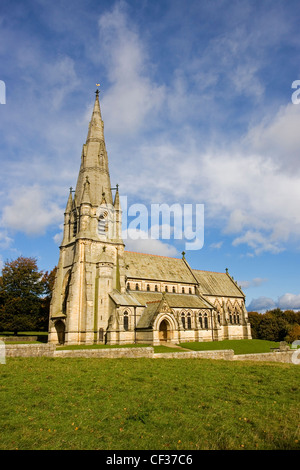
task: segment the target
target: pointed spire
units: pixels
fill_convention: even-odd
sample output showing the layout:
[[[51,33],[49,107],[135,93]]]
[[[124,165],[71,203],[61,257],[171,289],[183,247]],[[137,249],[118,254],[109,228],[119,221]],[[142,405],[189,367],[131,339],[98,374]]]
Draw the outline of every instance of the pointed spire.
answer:
[[[68,199],[66,207],[65,213],[70,213],[72,209],[72,205],[73,201],[72,194],[73,189],[74,188],[70,187],[70,190]]]
[[[84,190],[84,185],[86,180],[86,176],[88,176],[90,185],[89,189],[90,195],[90,203],[94,206],[98,206],[101,204],[102,192],[105,192],[105,197],[107,204],[113,204],[107,154],[104,137],[104,126],[101,114],[99,98],[99,90],[97,90],[92,114],[91,118],[86,142],[83,147],[80,170],[75,191],[76,199],[80,204]]]
[[[84,184],[84,188],[81,201],[81,204],[91,204],[90,197],[90,183],[88,177],[89,176],[86,176],[86,180]]]
[[[97,88],[96,92],[96,96],[93,110],[91,120],[89,126],[88,134],[87,139],[87,144],[91,139],[94,141],[95,138],[97,141],[104,140],[104,123],[103,123],[101,114],[99,98],[99,91]]]
[[[114,208],[116,209],[120,209],[120,205],[119,190],[119,186],[117,183],[116,188],[116,192],[114,202]]]

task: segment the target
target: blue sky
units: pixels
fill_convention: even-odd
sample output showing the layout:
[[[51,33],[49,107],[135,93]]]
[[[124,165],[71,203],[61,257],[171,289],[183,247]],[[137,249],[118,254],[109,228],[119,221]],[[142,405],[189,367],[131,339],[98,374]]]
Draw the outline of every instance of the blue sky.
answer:
[[[0,80],[5,83],[6,103],[0,105],[0,196],[0,265],[21,255],[37,257],[39,269],[50,270],[57,264],[63,216],[70,186],[75,186],[79,168],[82,145],[85,141],[97,83],[102,83],[100,96],[112,185],[120,184],[120,194],[127,197],[129,204],[140,203],[149,207],[154,203],[205,204],[204,246],[201,250],[187,251],[186,256],[192,268],[225,272],[225,267],[244,289],[247,308],[261,311],[275,307],[300,309],[299,267],[300,263],[300,105],[292,103],[292,82],[300,79],[300,5],[298,1],[256,0],[186,0],[94,1],[2,0],[0,7]],[[180,257],[185,240],[128,240],[126,249]]]

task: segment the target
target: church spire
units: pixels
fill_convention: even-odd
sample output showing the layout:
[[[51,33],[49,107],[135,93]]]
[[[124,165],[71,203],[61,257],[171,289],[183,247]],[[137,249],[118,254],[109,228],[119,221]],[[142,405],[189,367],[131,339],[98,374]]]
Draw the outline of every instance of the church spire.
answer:
[[[101,114],[99,98],[99,90],[97,89],[95,93],[96,95],[94,106],[91,119],[89,126],[88,134],[87,139],[87,143],[91,140],[95,139],[99,141],[103,140],[104,142],[104,123],[103,123]]]
[[[81,160],[81,165],[77,182],[75,194],[77,201],[81,201],[84,189],[84,186],[87,176],[90,183],[89,191],[91,204],[94,206],[98,206],[101,204],[102,192],[105,192],[106,200],[108,204],[113,204],[107,154],[104,136],[104,125],[101,114],[99,95],[99,91],[97,88],[94,105],[88,131],[86,142],[83,146]]]

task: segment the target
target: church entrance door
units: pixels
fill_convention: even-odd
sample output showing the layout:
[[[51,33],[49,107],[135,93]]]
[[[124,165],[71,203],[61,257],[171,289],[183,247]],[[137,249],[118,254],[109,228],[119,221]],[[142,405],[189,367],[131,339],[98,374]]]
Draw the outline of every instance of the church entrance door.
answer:
[[[166,341],[170,340],[170,326],[168,321],[167,320],[163,320],[160,324],[159,329],[159,340],[162,341]]]
[[[60,321],[57,321],[55,325],[57,333],[58,341],[59,344],[64,344],[65,340],[65,325],[63,321],[59,320]]]

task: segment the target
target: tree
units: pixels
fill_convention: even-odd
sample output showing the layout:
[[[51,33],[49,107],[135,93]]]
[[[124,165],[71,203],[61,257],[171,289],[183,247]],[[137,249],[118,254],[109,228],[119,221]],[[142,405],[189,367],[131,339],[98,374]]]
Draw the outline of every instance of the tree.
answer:
[[[248,312],[248,318],[251,326],[251,330],[252,338],[254,339],[258,339],[258,329],[263,316],[264,315],[257,313],[259,312]]]
[[[297,340],[300,340],[300,325],[296,323],[292,326],[291,326],[288,332],[288,334],[286,338],[286,342],[287,341],[291,343],[292,343]]]
[[[16,334],[20,331],[35,329],[38,322],[42,297],[45,293],[45,283],[43,280],[43,272],[38,270],[36,258],[31,258],[20,257],[13,261],[6,261],[3,268],[0,286],[0,329],[12,331]]]
[[[47,270],[43,276],[42,281],[44,285],[45,289],[44,296],[41,300],[40,311],[39,321],[37,326],[39,330],[46,331],[48,327],[49,317],[50,305],[52,296],[52,292],[54,287],[55,278],[57,270],[56,266],[52,271],[48,272]]]
[[[272,312],[268,312],[264,314],[262,319],[258,327],[258,338],[276,342],[285,340],[285,338],[287,335],[289,326],[286,320],[280,316],[275,314],[275,316]]]

